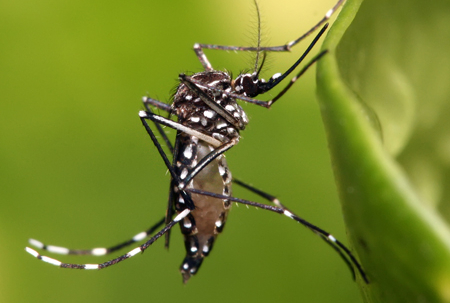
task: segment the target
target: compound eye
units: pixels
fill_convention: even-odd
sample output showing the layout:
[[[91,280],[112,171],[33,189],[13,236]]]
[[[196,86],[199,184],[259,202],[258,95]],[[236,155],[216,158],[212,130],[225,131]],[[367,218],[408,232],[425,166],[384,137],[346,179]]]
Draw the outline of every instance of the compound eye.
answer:
[[[256,80],[252,75],[248,74],[243,74],[245,75],[240,75],[236,80],[235,87],[235,91],[240,94],[245,95],[243,96],[253,97],[257,96],[259,93],[259,81],[256,77]]]

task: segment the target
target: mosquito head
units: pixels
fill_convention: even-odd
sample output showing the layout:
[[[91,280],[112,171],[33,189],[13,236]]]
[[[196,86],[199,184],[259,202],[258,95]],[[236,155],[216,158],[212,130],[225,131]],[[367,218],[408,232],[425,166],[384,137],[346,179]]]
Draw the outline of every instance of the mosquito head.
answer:
[[[283,75],[280,73],[274,74],[266,83],[265,79],[258,79],[258,73],[255,72],[251,74],[242,74],[237,77],[234,82],[234,89],[236,93],[248,97],[255,97],[260,94],[262,94],[268,91],[278,84],[282,79],[278,79]]]

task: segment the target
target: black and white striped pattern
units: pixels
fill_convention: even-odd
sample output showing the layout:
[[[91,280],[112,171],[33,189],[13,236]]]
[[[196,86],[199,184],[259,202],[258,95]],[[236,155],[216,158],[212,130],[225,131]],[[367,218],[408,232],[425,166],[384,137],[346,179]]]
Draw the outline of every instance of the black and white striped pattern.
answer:
[[[107,248],[96,248],[85,250],[75,249],[71,249],[63,247],[51,245],[47,245],[37,240],[33,239],[29,239],[29,243],[33,246],[39,249],[48,251],[52,253],[66,255],[86,255],[101,256],[109,254],[128,246],[134,243],[139,242],[143,240],[151,235],[163,225],[165,219],[163,218],[147,230],[139,233],[134,236],[130,239],[124,242],[114,246]]]
[[[280,93],[270,100],[264,101],[253,98],[269,91],[291,74],[306,57],[329,26],[325,23],[345,0],[339,0],[333,8],[315,25],[307,32],[295,40],[282,46],[262,47],[258,36],[258,47],[243,47],[202,44],[194,43],[194,50],[205,71],[191,75],[179,74],[180,83],[174,96],[173,103],[169,105],[145,96],[143,100],[146,110],[139,111],[139,116],[146,130],[164,162],[171,176],[169,204],[166,217],[147,230],[139,233],[123,243],[107,248],[95,248],[87,250],[77,250],[51,245],[46,245],[36,239],[30,239],[30,244],[39,249],[46,250],[51,253],[62,254],[103,256],[150,237],[145,243],[116,258],[106,262],[97,264],[77,264],[67,263],[42,255],[30,247],[26,247],[26,251],[35,257],[47,263],[64,268],[79,269],[102,269],[116,264],[141,253],[164,234],[168,246],[170,231],[174,225],[179,224],[185,240],[186,256],[180,268],[185,283],[197,272],[205,257],[209,255],[217,237],[223,230],[232,201],[264,209],[281,214],[298,222],[318,235],[332,247],[348,265],[354,275],[357,270],[366,283],[368,280],[361,266],[348,248],[329,233],[303,219],[281,204],[278,199],[243,182],[232,178],[224,153],[239,142],[241,132],[249,122],[245,113],[237,102],[239,100],[269,108],[286,93],[289,89],[306,70],[327,52],[321,52],[302,68],[291,80]],[[202,49],[245,51],[257,52],[255,67],[252,73],[239,74],[234,80],[227,72],[214,70]],[[265,60],[264,52],[286,52],[320,27],[322,28],[299,59],[285,73],[276,73],[266,82],[259,74]],[[242,186],[274,204],[273,206],[231,197],[231,183]],[[159,134],[173,155],[171,163],[147,121],[152,121],[156,127]],[[161,126],[166,126],[178,131],[174,147],[170,141]],[[178,122],[153,113],[150,105],[177,117]],[[261,52],[263,55],[262,62],[258,63]],[[256,2],[259,21],[259,10]]]
[[[140,252],[142,252],[146,249],[154,242],[190,213],[190,209],[186,209],[175,217],[170,223],[144,244],[136,248],[121,256],[106,262],[98,264],[80,264],[64,263],[58,260],[45,256],[41,255],[35,250],[29,247],[25,247],[27,252],[37,258],[49,264],[64,268],[79,269],[84,269],[88,270],[93,269],[102,269],[118,263],[134,256]],[[40,249],[45,249],[50,252],[61,254],[70,254],[71,250],[67,248],[50,245],[46,246],[38,240],[30,239],[29,243]],[[87,250],[88,254],[97,255],[105,255],[109,253],[111,249],[103,248],[96,248],[91,250]],[[141,232],[132,238],[133,242],[141,241],[148,236],[148,232]]]

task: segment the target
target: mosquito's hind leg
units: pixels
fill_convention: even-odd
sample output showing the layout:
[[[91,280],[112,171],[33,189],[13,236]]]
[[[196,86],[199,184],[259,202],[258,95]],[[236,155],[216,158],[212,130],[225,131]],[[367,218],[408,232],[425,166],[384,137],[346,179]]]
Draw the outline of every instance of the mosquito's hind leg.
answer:
[[[50,264],[60,267],[64,268],[77,269],[102,269],[116,264],[134,256],[139,253],[144,251],[158,239],[167,232],[175,225],[190,213],[190,209],[186,209],[179,214],[168,224],[156,234],[146,242],[125,254],[121,256],[106,262],[97,264],[84,264],[64,263],[58,260],[39,254],[36,250],[26,247],[26,251],[38,259]],[[161,220],[159,223],[163,224],[164,220]],[[139,234],[135,236],[143,237]]]
[[[137,242],[141,241],[149,236],[156,230],[161,227],[164,222],[164,217],[155,224],[145,231],[139,233],[134,236],[130,239],[114,246],[102,248],[84,249],[71,249],[63,247],[51,245],[47,245],[37,240],[33,239],[29,239],[29,243],[35,247],[39,249],[45,250],[52,253],[67,255],[86,255],[101,256],[110,254],[114,252],[130,245]]]

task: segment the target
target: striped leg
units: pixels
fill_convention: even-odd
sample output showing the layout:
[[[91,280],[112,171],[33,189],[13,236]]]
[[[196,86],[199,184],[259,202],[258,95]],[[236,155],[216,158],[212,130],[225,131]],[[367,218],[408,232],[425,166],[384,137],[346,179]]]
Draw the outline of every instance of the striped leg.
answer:
[[[239,185],[256,194],[272,203],[278,207],[292,213],[289,209],[282,204],[276,197],[260,190],[256,188],[237,179],[233,178],[233,183]],[[329,238],[320,233],[316,230],[306,226],[313,232],[319,236],[339,254],[342,260],[346,263],[353,275],[354,280],[355,278],[355,272],[351,261],[335,243],[336,242],[330,242]]]
[[[235,178],[234,177],[232,181],[233,183],[245,188],[250,191],[256,194],[274,204],[279,207],[284,208],[285,208],[285,206],[281,204],[281,202],[274,196],[260,190],[242,181]]]
[[[196,189],[187,189],[188,192],[203,195],[209,196],[220,199],[227,199],[239,203],[252,206],[274,212],[284,215],[296,221],[309,229],[322,238],[336,250],[350,268],[353,275],[355,278],[355,268],[360,274],[364,281],[368,284],[369,281],[362,267],[355,257],[345,245],[343,244],[332,235],[324,230],[303,219],[286,208],[274,197],[253,188],[253,191],[258,194],[263,193],[262,197],[272,197],[282,206],[273,206],[237,198],[222,195],[203,191]],[[245,188],[252,188],[248,184]]]
[[[77,269],[102,269],[116,264],[134,256],[140,252],[142,252],[145,250],[159,238],[167,232],[176,224],[190,213],[190,209],[186,209],[178,215],[167,225],[145,243],[143,245],[139,246],[127,253],[121,256],[106,262],[98,264],[78,264],[64,263],[58,260],[45,256],[41,255],[36,251],[32,248],[26,247],[26,251],[35,257],[47,263],[60,267],[64,268]],[[138,238],[143,236],[143,233],[134,236]],[[63,249],[65,249],[60,247],[56,247],[56,251]]]
[[[130,239],[114,246],[107,248],[97,248],[82,250],[84,249],[71,249],[63,247],[51,245],[47,245],[37,240],[33,239],[29,239],[29,243],[35,247],[39,249],[45,250],[51,253],[61,254],[66,255],[88,255],[101,256],[106,255],[121,249],[128,246],[132,244],[143,240],[153,234],[157,229],[161,227],[165,219],[163,218],[154,225],[147,230],[139,233]]]

